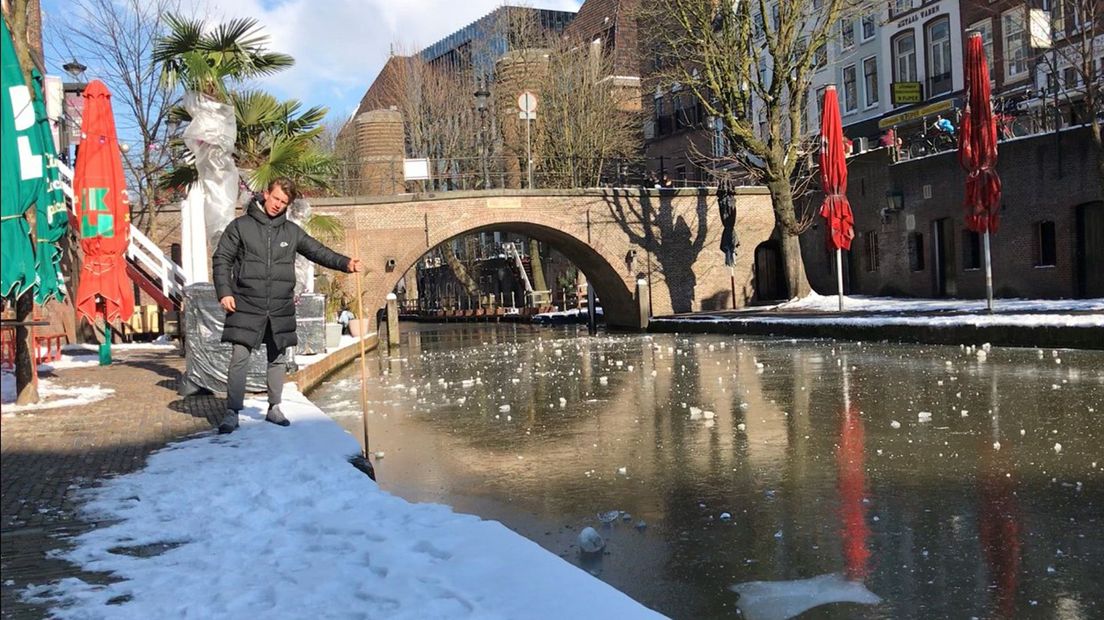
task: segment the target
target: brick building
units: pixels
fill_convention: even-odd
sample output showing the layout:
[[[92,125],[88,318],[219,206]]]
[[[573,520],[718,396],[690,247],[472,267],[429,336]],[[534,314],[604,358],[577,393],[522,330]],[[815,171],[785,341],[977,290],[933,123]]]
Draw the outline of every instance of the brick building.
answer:
[[[855,215],[855,238],[850,252],[845,252],[845,290],[850,294],[980,298],[985,296],[985,279],[980,236],[965,229],[963,202],[965,176],[953,151],[892,164],[885,150],[879,149],[850,159],[848,193]],[[1004,184],[999,228],[991,237],[994,291],[997,297],[1104,297],[1104,204],[1087,128],[1079,128],[1002,142],[999,146],[998,172]],[[802,249],[810,284],[825,295],[835,293],[833,254],[826,249],[822,222],[802,236]],[[821,198],[815,194],[809,198],[815,205]]]

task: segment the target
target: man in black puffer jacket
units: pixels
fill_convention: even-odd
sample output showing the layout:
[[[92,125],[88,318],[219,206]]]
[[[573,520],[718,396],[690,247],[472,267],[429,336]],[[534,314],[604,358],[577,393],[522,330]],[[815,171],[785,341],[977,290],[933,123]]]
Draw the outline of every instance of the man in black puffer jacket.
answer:
[[[266,420],[284,427],[291,424],[279,409],[285,373],[284,351],[297,343],[294,297],[295,277],[295,258],[297,253],[324,267],[347,272],[361,271],[360,261],[337,253],[323,245],[287,218],[286,209],[297,193],[294,183],[286,178],[277,178],[271,182],[266,190],[249,203],[246,214],[233,220],[223,233],[213,257],[213,277],[217,295],[227,315],[221,341],[234,343],[228,371],[228,401],[226,413],[218,428],[220,433],[230,433],[238,428],[238,415],[243,406],[248,361],[252,350],[264,341],[267,351],[267,383],[269,406]]]

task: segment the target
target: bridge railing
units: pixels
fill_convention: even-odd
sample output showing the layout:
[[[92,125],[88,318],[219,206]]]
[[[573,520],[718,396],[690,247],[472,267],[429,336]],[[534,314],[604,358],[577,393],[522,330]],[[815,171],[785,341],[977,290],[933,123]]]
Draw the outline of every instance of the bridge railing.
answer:
[[[335,194],[344,195],[455,191],[490,189],[527,189],[527,169],[523,158],[490,157],[485,160],[477,157],[429,158],[430,180],[405,181],[403,158],[339,158],[335,177],[330,181]],[[571,158],[567,159],[534,159],[533,186],[538,189],[561,189],[607,187],[660,187],[666,178],[669,187],[699,187],[716,185],[715,174],[707,162],[699,162],[686,157],[671,157],[608,159]]]

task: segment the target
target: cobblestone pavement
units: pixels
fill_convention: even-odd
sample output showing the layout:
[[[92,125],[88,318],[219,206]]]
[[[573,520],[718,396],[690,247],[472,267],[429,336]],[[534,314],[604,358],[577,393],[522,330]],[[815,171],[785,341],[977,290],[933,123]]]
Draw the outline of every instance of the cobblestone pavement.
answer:
[[[64,369],[45,376],[60,386],[98,385],[115,389],[115,393],[100,401],[78,406],[2,415],[0,419],[0,505],[0,570],[4,584],[0,588],[0,606],[3,618],[40,618],[47,610],[20,602],[18,592],[28,584],[40,584],[70,576],[102,581],[110,576],[85,573],[69,562],[46,558],[45,553],[65,547],[65,538],[94,526],[80,518],[73,495],[76,490],[92,486],[104,478],[141,469],[148,455],[172,441],[209,430],[224,408],[224,399],[208,396],[177,397],[175,389],[185,361],[175,351],[117,350],[113,366]]]

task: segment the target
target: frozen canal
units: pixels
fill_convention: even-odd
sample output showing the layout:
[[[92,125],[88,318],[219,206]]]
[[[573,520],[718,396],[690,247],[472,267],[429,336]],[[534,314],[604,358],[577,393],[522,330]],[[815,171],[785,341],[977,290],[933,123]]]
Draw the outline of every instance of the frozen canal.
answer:
[[[677,618],[732,617],[786,618],[816,607],[801,617],[860,618],[1104,618],[1104,352],[1021,349],[974,350],[955,347],[741,338],[731,336],[607,335],[591,338],[573,328],[535,330],[524,326],[406,325],[401,355],[391,359],[369,353],[368,420],[381,486],[410,500],[439,502],[501,522],[664,614]],[[312,394],[312,400],[360,437],[358,365],[353,364]],[[605,539],[603,553],[581,555],[578,534],[589,525]]]

